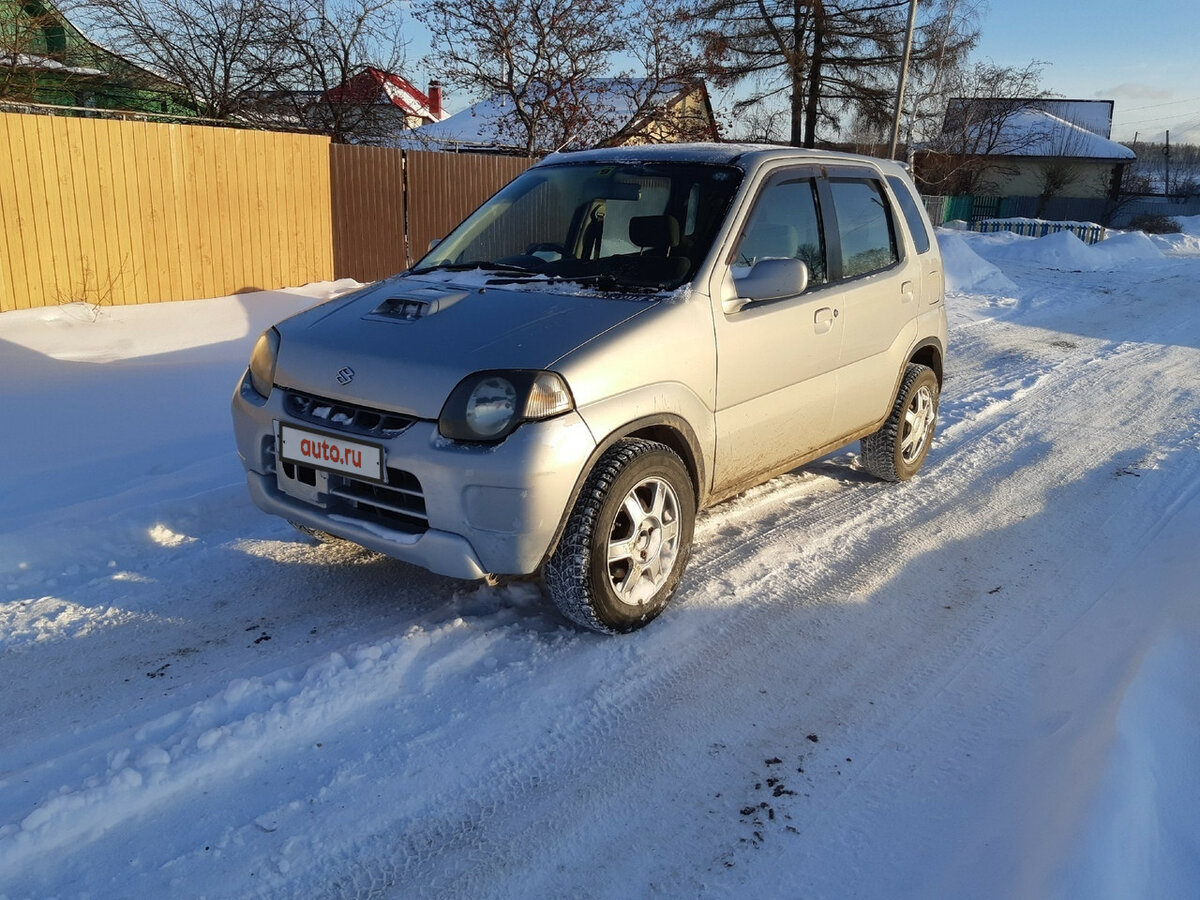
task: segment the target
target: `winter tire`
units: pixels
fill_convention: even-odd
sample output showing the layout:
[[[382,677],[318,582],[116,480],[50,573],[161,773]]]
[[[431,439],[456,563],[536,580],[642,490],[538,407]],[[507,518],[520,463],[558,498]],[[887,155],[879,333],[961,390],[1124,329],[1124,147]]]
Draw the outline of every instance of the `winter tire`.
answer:
[[[932,442],[935,430],[939,396],[939,384],[933,371],[924,365],[908,364],[894,406],[888,419],[879,430],[861,441],[861,461],[863,468],[879,479],[896,482],[911,479],[920,468]]]
[[[662,611],[678,584],[689,555],[696,511],[696,495],[689,474],[679,456],[663,444],[639,439],[623,439],[606,451],[588,476],[557,547],[543,569],[545,590],[564,615],[575,624],[605,633],[625,633],[644,626]]]

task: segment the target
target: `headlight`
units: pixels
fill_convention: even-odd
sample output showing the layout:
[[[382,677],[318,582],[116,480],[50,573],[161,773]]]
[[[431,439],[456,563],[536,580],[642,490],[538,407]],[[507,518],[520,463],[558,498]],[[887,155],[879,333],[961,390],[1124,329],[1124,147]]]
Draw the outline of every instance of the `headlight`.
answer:
[[[262,334],[256,343],[252,352],[249,367],[251,385],[256,392],[264,398],[268,397],[272,389],[280,340],[279,332],[273,327]]]
[[[573,400],[563,379],[555,373],[531,371],[478,372],[461,381],[452,392],[439,417],[439,431],[445,437],[455,440],[477,442],[497,442],[503,440],[523,422],[553,417],[573,408]]]

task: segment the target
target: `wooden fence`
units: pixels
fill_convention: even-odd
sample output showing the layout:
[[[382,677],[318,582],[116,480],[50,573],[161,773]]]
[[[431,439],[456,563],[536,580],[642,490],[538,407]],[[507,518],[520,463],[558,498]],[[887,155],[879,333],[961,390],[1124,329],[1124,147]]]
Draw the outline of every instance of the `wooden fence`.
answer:
[[[423,255],[428,245],[531,163],[528,159],[332,145],[326,137],[188,125],[0,113],[0,311],[83,301],[103,305],[190,299],[346,277],[368,282],[402,270]]]
[[[330,147],[333,217],[334,267],[337,277],[350,277],[370,282],[403,270],[425,254],[431,241],[442,237],[488,197],[533,163],[529,158],[361,147],[335,144]]]
[[[361,281],[373,281],[404,269],[406,265],[404,162],[402,151],[391,149],[332,144],[329,149],[332,193],[332,215],[333,265],[338,277],[351,277]]]
[[[425,255],[432,240],[441,238],[485,200],[532,164],[533,160],[527,158],[423,151],[408,151],[406,155],[408,170],[408,228],[411,263]]]
[[[198,126],[0,113],[0,311],[76,301],[118,304],[198,298],[330,278],[333,273],[328,139],[322,137]]]

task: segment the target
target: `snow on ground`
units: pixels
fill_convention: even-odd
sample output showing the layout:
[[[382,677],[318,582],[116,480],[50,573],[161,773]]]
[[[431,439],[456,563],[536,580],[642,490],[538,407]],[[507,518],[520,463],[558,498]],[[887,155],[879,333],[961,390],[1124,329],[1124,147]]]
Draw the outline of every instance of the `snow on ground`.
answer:
[[[1175,234],[1166,234],[1149,236],[1153,243],[1165,252],[1177,255],[1187,255],[1200,256],[1200,216],[1173,217],[1180,226],[1182,232]]]
[[[899,487],[868,480],[850,448],[705,512],[697,526],[695,557],[672,607],[649,629],[617,640],[571,630],[527,583],[495,589],[433,576],[344,544],[316,544],[250,507],[230,433],[227,399],[261,328],[346,285],[134,308],[57,307],[0,315],[0,393],[7,423],[0,510],[0,897],[642,897],[1192,897],[1200,880],[1200,608],[1200,258],[1149,253],[1141,238],[1087,247],[1073,238],[944,233],[952,340],[937,441],[922,475]]]

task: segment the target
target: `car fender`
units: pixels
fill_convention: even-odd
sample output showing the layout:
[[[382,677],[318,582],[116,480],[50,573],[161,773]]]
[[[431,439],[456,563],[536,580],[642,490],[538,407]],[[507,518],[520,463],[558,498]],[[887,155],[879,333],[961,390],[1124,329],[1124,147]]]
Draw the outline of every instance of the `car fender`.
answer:
[[[704,410],[708,427],[700,433],[687,418],[676,412],[664,412],[650,413],[615,426],[602,435],[579,472],[568,501],[543,559],[543,564],[555,551],[588,477],[603,454],[620,440],[634,435],[666,444],[680,456],[694,481],[698,509],[703,507],[709,499],[712,444],[711,411]],[[627,410],[626,400],[622,398],[611,398],[618,407]],[[595,427],[590,420],[589,424],[595,434]]]

